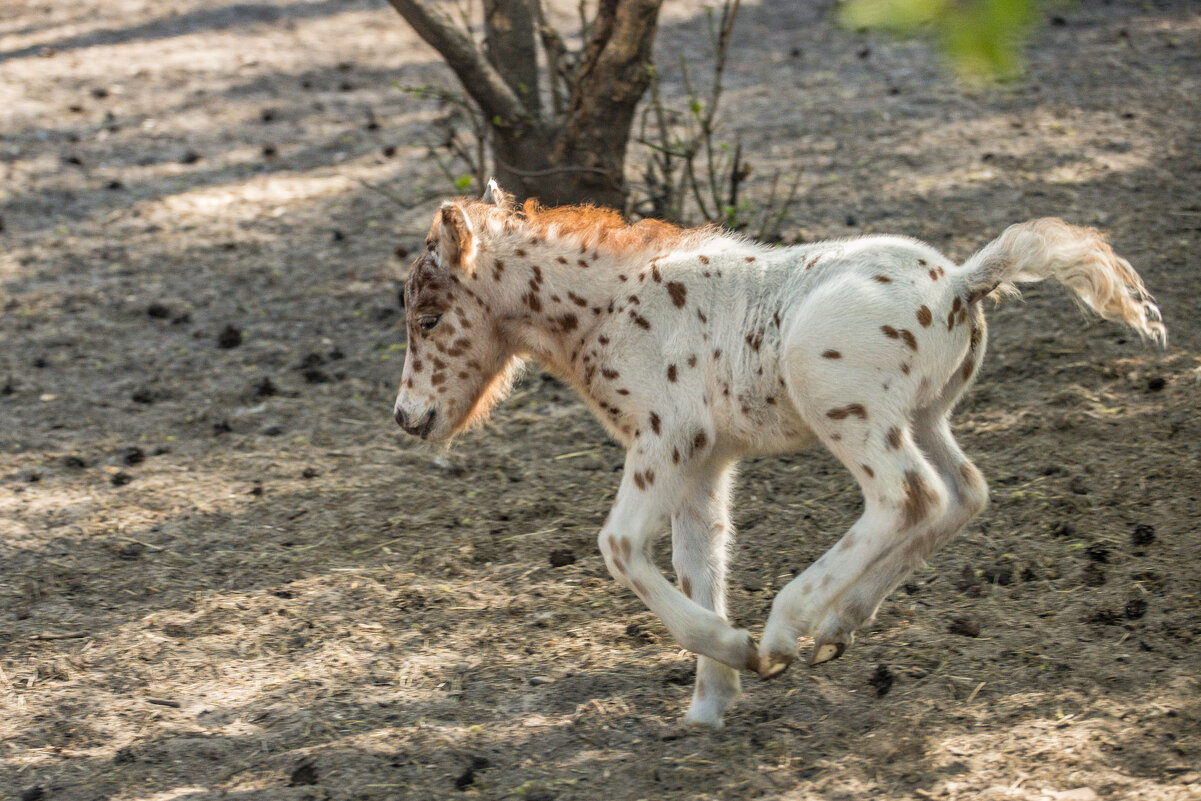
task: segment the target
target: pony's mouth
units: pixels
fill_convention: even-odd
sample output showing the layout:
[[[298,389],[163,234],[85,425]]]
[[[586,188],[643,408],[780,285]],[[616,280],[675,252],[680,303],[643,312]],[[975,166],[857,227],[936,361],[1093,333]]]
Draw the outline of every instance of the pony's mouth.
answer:
[[[398,407],[393,411],[397,423],[406,433],[419,437],[423,440],[427,439],[436,419],[436,409],[431,408],[419,418],[410,420],[404,410]]]

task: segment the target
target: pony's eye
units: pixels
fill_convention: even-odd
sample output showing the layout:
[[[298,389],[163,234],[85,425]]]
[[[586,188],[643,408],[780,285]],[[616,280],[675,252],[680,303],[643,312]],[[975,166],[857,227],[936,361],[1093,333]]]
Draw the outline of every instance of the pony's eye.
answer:
[[[441,314],[426,314],[428,315],[423,315],[418,318],[418,324],[423,331],[431,331],[439,322],[442,316]]]

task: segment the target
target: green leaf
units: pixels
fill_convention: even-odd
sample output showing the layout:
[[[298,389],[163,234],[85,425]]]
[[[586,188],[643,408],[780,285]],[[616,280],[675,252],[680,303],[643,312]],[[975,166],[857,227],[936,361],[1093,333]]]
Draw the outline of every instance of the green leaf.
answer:
[[[939,41],[941,48],[959,74],[970,80],[1003,80],[1019,76],[1021,69],[1020,44],[1036,18],[1040,0],[848,0],[841,13],[842,24],[856,28],[874,28],[906,35],[927,31]]]
[[[470,175],[461,175],[455,182],[456,189],[461,192],[465,192],[471,187],[473,180]]]

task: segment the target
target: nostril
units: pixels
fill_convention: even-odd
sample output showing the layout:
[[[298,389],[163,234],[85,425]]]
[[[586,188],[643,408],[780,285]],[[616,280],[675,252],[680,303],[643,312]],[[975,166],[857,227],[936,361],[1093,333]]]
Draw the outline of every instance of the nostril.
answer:
[[[394,410],[394,416],[397,423],[402,429],[407,429],[407,419],[404,410],[397,406]]]

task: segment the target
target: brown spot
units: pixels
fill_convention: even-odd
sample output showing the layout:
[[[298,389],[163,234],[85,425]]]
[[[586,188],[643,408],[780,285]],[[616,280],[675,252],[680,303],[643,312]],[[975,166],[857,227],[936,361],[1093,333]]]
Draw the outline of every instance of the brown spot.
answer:
[[[623,388],[619,388],[615,390],[616,394],[624,396],[628,396],[631,392],[627,389]]]
[[[445,374],[441,372],[436,372],[432,374],[430,381],[432,386],[438,387],[445,382]]]
[[[898,331],[894,328],[888,325],[883,325],[881,328],[882,332],[888,337],[893,339],[897,339],[900,335]]]
[[[649,416],[651,427],[655,435],[660,433],[661,420],[657,413],[652,411]]]
[[[597,340],[600,345],[606,345],[610,342],[609,338],[605,335],[600,335]]]
[[[696,451],[703,449],[708,443],[708,438],[706,432],[703,430],[698,430],[694,436],[693,443],[693,450]]]
[[[708,264],[710,263],[710,259],[703,255],[701,255],[697,258],[699,258],[700,262],[704,264]]]
[[[886,276],[882,275],[876,275],[873,277],[876,282],[887,284],[892,282],[892,279]]]
[[[568,298],[576,305],[580,307],[585,307],[587,304],[587,300],[571,291],[567,291]]]
[[[622,558],[629,561],[632,550],[632,545],[631,540],[627,537],[622,537],[617,542]]]
[[[558,321],[559,323],[560,331],[567,332],[574,330],[578,327],[578,319],[575,314],[568,313],[561,316]]]
[[[423,362],[419,359],[415,358],[413,362],[413,372],[416,373],[420,372],[423,368]]]
[[[645,330],[649,330],[651,326],[648,320],[641,316],[631,312],[631,317],[637,325]]]
[[[677,448],[673,448],[672,455],[672,459],[673,463],[678,464],[680,461],[680,454]]]
[[[831,349],[825,351],[821,354],[823,358],[832,359],[839,359],[842,357],[840,352],[836,350]]]
[[[763,339],[762,333],[749,333],[745,338],[748,345],[754,351],[758,352],[761,346]]]
[[[537,295],[532,292],[527,292],[521,297],[526,306],[536,313],[541,311],[542,307],[541,302]]]
[[[669,382],[677,382],[677,368],[675,364],[670,364],[666,370],[666,375]]]
[[[932,281],[937,281],[939,277],[939,273],[933,269],[928,270],[928,274]]]
[[[777,401],[774,396],[769,395],[765,399],[765,403],[768,405],[775,405]]]
[[[911,369],[909,363],[906,362],[901,364],[900,369],[903,374],[908,375]]]
[[[692,599],[692,589],[691,582],[688,576],[682,576],[680,582],[682,592],[687,598]],[[700,692],[700,685],[698,681],[698,692]]]
[[[837,547],[837,550],[844,551],[853,547],[856,541],[855,535],[851,533],[847,533],[840,541]]]
[[[903,516],[906,526],[911,526],[926,518],[938,498],[917,471],[910,470],[905,472],[904,477],[905,500],[903,506]]]
[[[747,256],[749,257],[745,257],[745,262],[750,263],[754,262],[757,259],[753,256]]]
[[[873,469],[868,465],[862,463],[861,468],[866,475],[870,478],[874,478],[875,474]]]
[[[927,261],[923,259],[918,259],[917,262],[919,266],[925,266],[927,265]]]
[[[667,282],[666,288],[674,305],[678,308],[682,308],[685,304],[687,290],[684,284],[677,282]]]
[[[697,309],[697,314],[698,318],[702,324],[707,324],[707,318],[705,314],[699,309]]]
[[[966,382],[969,380],[975,368],[975,361],[971,358],[969,358],[964,361],[962,368],[962,380]]]
[[[890,449],[899,449],[902,442],[902,433],[900,429],[894,426],[889,429],[887,433],[887,442]]]
[[[929,327],[932,322],[932,314],[930,310],[926,305],[922,305],[917,312],[917,318],[920,324],[924,327]]]
[[[687,359],[687,363],[689,367],[695,367],[697,362],[697,358],[695,354],[691,354]]]
[[[917,351],[918,348],[916,339],[913,333],[906,329],[901,329],[900,334],[906,345],[912,350]]]
[[[585,269],[589,268],[590,265],[582,259],[578,259],[577,262],[578,266]]]
[[[646,470],[644,473],[645,482],[649,485],[653,485],[655,476],[655,473],[651,470]]]
[[[627,572],[625,564],[618,555],[612,555],[611,558],[615,570],[623,575]]]
[[[719,347],[713,351],[713,358],[716,362],[716,360],[720,359],[722,351]]]
[[[601,373],[604,378],[612,380],[616,378],[620,375],[618,371],[607,367],[601,369]]]
[[[959,471],[968,485],[977,488],[983,486],[983,479],[978,469],[971,462],[962,462],[959,467]]]
[[[864,406],[858,403],[853,403],[840,408],[831,409],[826,413],[829,418],[837,420],[841,420],[851,416],[855,416],[863,420],[867,419],[867,412]]]
[[[561,264],[567,264],[567,260],[564,256],[560,256],[556,258],[556,261]]]
[[[635,484],[639,490],[646,490],[646,482],[641,473],[639,472],[635,472],[632,477]]]
[[[514,251],[516,256],[521,257],[525,257],[527,254],[525,250],[519,248]]]

